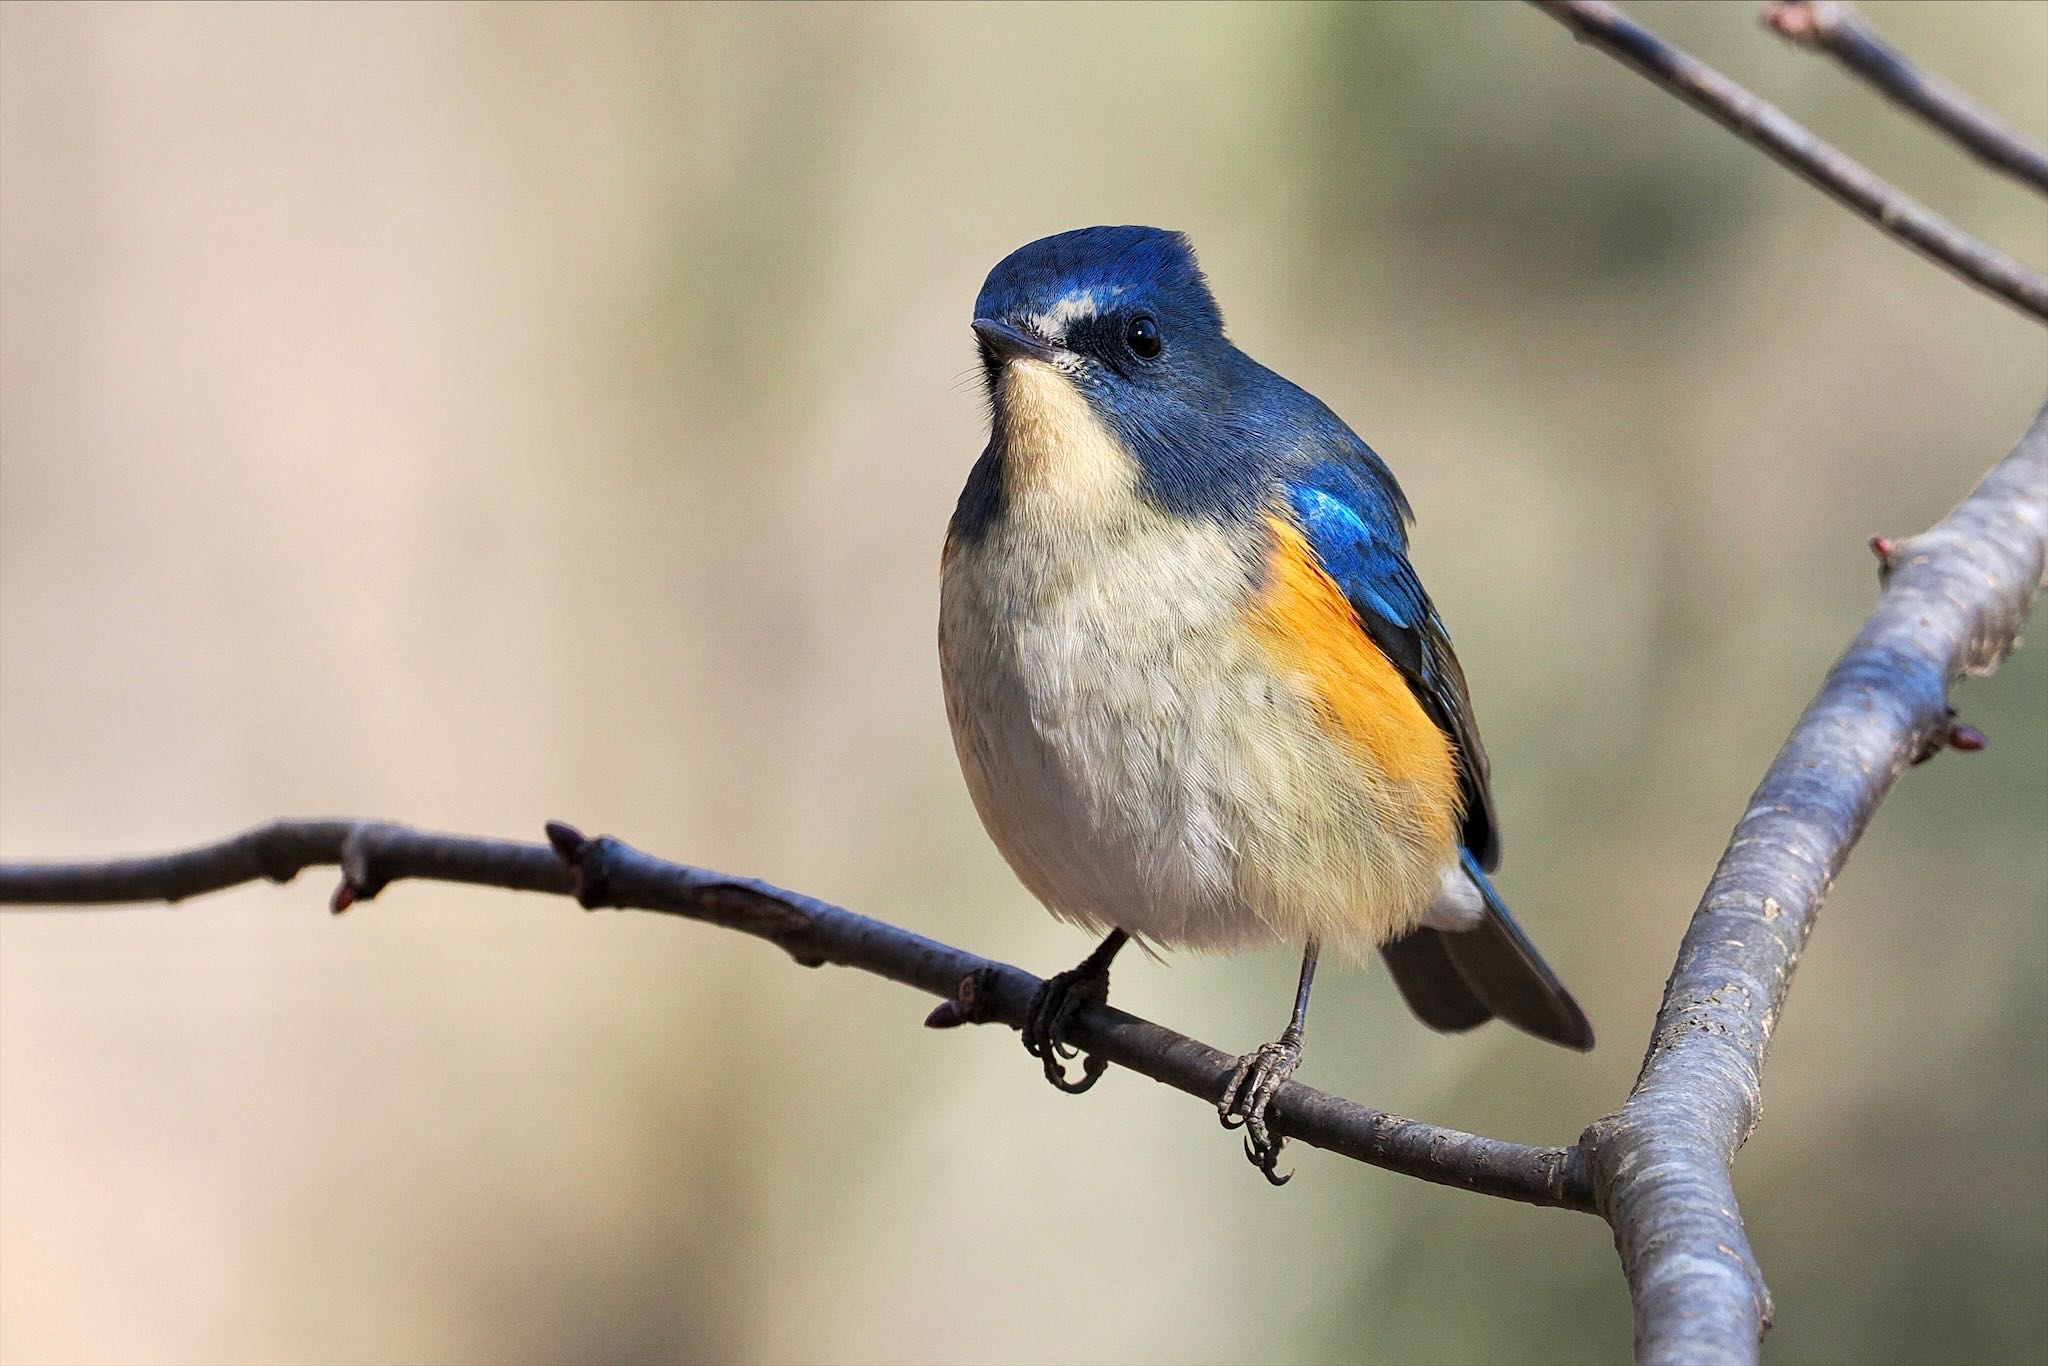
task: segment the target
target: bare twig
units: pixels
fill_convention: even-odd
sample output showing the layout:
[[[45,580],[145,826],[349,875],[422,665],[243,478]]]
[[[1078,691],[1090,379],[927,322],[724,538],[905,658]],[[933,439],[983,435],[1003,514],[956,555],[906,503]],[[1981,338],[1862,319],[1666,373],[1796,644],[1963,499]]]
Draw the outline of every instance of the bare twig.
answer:
[[[1827,53],[1896,102],[1926,120],[1990,166],[2048,193],[2048,153],[1967,95],[1917,68],[1906,56],[1884,41],[1847,0],[1775,0],[1763,13],[1766,25],[1797,45]]]
[[[1878,606],[1831,672],[1752,798],[1690,923],[1662,1004],[1642,1073],[1627,1103],[1583,1135],[1602,1211],[1613,1226],[1634,1302],[1639,1360],[1646,1363],[1749,1363],[1770,1316],[1770,1298],[1746,1241],[1727,1166],[1756,1126],[1761,1104],[1761,1072],[1792,974],[1825,895],[1870,818],[1905,768],[1945,744],[1981,748],[1982,737],[1953,721],[1947,689],[1961,674],[1986,674],[2014,648],[2048,560],[2048,406],[2016,447],[1949,516],[1923,535],[1896,542],[1878,538],[1883,586]]]
[[[1767,102],[1689,54],[1659,38],[1600,0],[1529,0],[1578,34],[1724,125],[1888,233],[1972,283],[2038,319],[2048,322],[2048,281],[2026,265],[1967,234],[1902,193]]]
[[[588,840],[566,825],[549,826],[550,846],[429,833],[386,822],[277,821],[215,844],[158,857],[78,864],[0,864],[0,904],[66,904],[174,901],[266,877],[282,883],[309,866],[333,865],[344,871],[332,905],[343,911],[400,879],[436,880],[572,895],[587,908],[639,909],[678,915],[767,939],[808,967],[832,963],[860,969],[943,997],[932,1024],[1021,1023],[1040,980],[1029,974],[796,892],[657,859],[610,838]],[[1529,1203],[1590,1211],[1593,1198],[1576,1148],[1522,1146],[1401,1118],[1290,1081],[1279,1091],[1272,1110],[1276,1131],[1355,1160],[1440,1184]],[[1090,1053],[1215,1104],[1237,1058],[1114,1008],[1093,1007],[1080,1013],[1069,1035]]]
[[[342,820],[278,820],[208,845],[157,856],[68,864],[0,864],[0,904],[63,905],[174,902],[264,878],[283,884],[310,866],[339,866],[344,872],[333,906],[338,912],[359,899],[369,899],[391,879],[418,878],[566,895],[571,891],[569,869],[547,846],[429,834],[398,824]]]

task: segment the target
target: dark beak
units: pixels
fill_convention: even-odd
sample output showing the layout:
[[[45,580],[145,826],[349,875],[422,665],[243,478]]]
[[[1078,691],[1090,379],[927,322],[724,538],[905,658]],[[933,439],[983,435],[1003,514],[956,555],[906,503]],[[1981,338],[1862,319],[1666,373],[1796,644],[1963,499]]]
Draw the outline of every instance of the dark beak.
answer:
[[[1050,361],[1055,353],[1053,347],[1041,338],[1005,322],[986,318],[976,318],[971,325],[985,355],[996,361],[1020,358]]]

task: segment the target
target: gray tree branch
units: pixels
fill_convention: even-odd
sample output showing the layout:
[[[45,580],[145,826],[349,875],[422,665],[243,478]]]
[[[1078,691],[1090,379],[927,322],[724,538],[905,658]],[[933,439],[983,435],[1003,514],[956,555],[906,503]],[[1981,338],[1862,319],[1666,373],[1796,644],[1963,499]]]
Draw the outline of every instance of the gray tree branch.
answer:
[[[638,909],[676,915],[767,939],[806,967],[839,963],[943,997],[927,1023],[940,1027],[969,1023],[1021,1025],[1040,978],[796,892],[654,858],[612,838],[587,839],[567,825],[549,825],[549,845],[430,833],[391,823],[339,820],[277,821],[210,845],[153,857],[69,864],[0,863],[0,904],[34,906],[172,902],[263,878],[284,883],[309,866],[338,866],[343,873],[331,906],[341,912],[401,879],[434,880],[574,896],[586,908]],[[1594,1200],[1577,1149],[1520,1145],[1408,1120],[1290,1081],[1278,1092],[1272,1112],[1275,1131],[1361,1162],[1437,1183],[1534,1204],[1590,1210]],[[1091,1054],[1216,1104],[1237,1058],[1163,1027],[1107,1006],[1083,1011],[1069,1035]]]
[[[1895,102],[1924,119],[1988,165],[2048,193],[2048,153],[1965,94],[1921,70],[1903,54],[1884,41],[1847,0],[1775,0],[1765,11],[1766,26],[1797,45],[1829,54]]]
[[[1529,0],[1572,30],[1583,41],[1592,43],[1738,134],[1887,233],[1982,289],[2048,323],[2048,280],[2027,266],[1966,233],[1896,189],[1754,93],[1637,24],[1601,0]]]
[[[1583,1135],[1599,1209],[1612,1224],[1634,1304],[1639,1362],[1712,1366],[1754,1362],[1771,1312],[1768,1291],[1747,1243],[1727,1171],[1759,1120],[1762,1067],[1798,960],[1826,894],[1872,815],[1904,769],[1956,736],[1947,690],[1960,675],[1989,673],[2015,646],[2048,560],[2048,407],[2043,408],[2019,444],[1948,517],[1924,534],[1899,543],[1877,540],[1884,584],[1878,606],[1834,667],[1755,792],[1690,922],[1658,1016],[1641,1074],[1627,1102]]]

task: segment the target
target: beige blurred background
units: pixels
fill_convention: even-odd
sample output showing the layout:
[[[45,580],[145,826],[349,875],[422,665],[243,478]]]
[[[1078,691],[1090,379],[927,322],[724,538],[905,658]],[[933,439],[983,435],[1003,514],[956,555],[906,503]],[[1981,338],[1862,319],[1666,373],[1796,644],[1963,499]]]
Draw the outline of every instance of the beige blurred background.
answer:
[[[966,321],[986,268],[1032,237],[1091,222],[1156,222],[1192,233],[1241,344],[1326,399],[1395,464],[1420,512],[1416,552],[1473,678],[1508,832],[1504,891],[1594,1016],[1603,1047],[1582,1059],[1496,1028],[1443,1040],[1408,1019],[1381,973],[1327,977],[1305,1079],[1392,1110],[1527,1141],[1565,1142],[1626,1091],[1683,923],[1753,782],[1874,596],[1864,536],[1927,526],[2018,436],[2048,384],[2044,333],[1884,239],[1720,130],[1524,8],[106,7],[0,6],[0,853],[17,859],[142,851],[209,839],[277,814],[358,814],[519,837],[558,816],[687,861],[773,879],[1045,972],[1087,948],[1040,913],[986,844],[957,779],[934,675],[935,558],[954,495],[983,436]],[[1577,1362],[1626,1356],[1629,1309],[1603,1225],[1424,1186],[1309,1151],[1276,1194],[1193,1100],[1117,1073],[1082,1101],[1055,1095],[1006,1031],[923,1032],[915,994],[699,926],[506,895],[407,884],[336,922],[315,875],[163,909],[0,919],[0,1355],[10,1362],[1131,1361]],[[1737,1171],[1756,1248],[1779,1299],[1770,1357],[1785,1362],[2041,1361],[2048,1350],[2048,651],[2037,646],[1958,698],[1993,746],[1910,774],[1830,900],[1776,1042],[1765,1122]],[[2048,264],[2048,212],[1827,66],[1764,35],[1750,5],[1635,9],[1976,232]],[[2048,137],[2048,6],[1870,4],[1879,26],[2037,137]],[[1128,965],[1118,1002],[1226,1047],[1249,1048],[1282,1024],[1296,964],[1282,952]]]

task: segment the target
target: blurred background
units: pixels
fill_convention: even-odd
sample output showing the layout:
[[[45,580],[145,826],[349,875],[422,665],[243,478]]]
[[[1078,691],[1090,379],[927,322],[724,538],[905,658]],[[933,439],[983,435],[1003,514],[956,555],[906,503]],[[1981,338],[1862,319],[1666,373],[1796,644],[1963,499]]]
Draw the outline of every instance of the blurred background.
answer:
[[[1925,528],[2012,444],[2048,383],[2048,336],[1867,227],[1703,118],[1521,6],[1318,8],[91,6],[0,6],[0,854],[96,856],[203,842],[278,814],[354,814],[522,838],[556,816],[685,861],[770,878],[1042,972],[1072,964],[1088,943],[1044,917],[985,842],[957,776],[935,677],[936,555],[956,491],[984,437],[967,322],[985,270],[1021,242],[1089,222],[1153,222],[1191,232],[1242,346],[1326,399],[1396,466],[1420,514],[1415,551],[1472,675],[1508,838],[1503,890],[1594,1017],[1603,1047],[1579,1058],[1499,1028],[1439,1039],[1409,1019],[1379,971],[1328,976],[1305,1080],[1393,1111],[1529,1142],[1567,1142],[1626,1092],[1686,918],[1753,783],[1874,598],[1866,535]],[[922,1031],[927,1000],[852,971],[801,972],[764,944],[653,915],[584,915],[549,899],[405,884],[336,922],[313,874],[181,907],[0,918],[0,1355],[13,1362],[956,1361],[1577,1362],[1626,1358],[1630,1310],[1603,1224],[1421,1185],[1307,1150],[1276,1194],[1195,1101],[1118,1072],[1078,1102],[1049,1090],[1007,1030]],[[1736,1172],[1787,1362],[2042,1361],[2048,1314],[2048,650],[2037,646],[1958,698],[1993,747],[1914,770],[1883,810],[1829,903],[1776,1040],[1764,1123]],[[1829,66],[1761,32],[1752,5],[1632,8],[1975,233],[2048,264],[2048,211]],[[2048,137],[2048,6],[1870,4],[1875,24],[2037,138]],[[1297,964],[1279,950],[1243,959],[1129,964],[1117,1001],[1223,1047],[1248,1049],[1282,1024]]]

